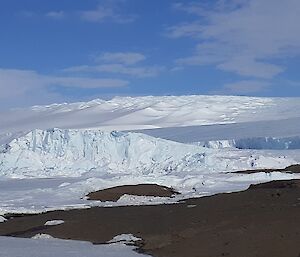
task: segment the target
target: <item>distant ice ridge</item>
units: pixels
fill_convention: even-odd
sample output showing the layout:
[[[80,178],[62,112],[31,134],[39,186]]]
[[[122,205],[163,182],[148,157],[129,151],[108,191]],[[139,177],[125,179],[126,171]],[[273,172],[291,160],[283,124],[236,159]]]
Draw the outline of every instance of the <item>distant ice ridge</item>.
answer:
[[[227,148],[250,149],[264,149],[281,150],[296,149],[300,149],[300,136],[294,137],[286,137],[282,138],[268,137],[263,137],[245,138],[237,139],[221,140],[201,141],[193,144],[201,146],[215,149]]]
[[[11,111],[0,112],[0,134],[8,132],[25,131],[30,131],[37,128],[44,129],[55,127],[70,129],[100,129],[109,131],[114,130],[131,130],[176,127],[215,124],[224,124],[240,122],[264,120],[276,120],[286,118],[300,117],[300,103],[299,98],[263,98],[255,97],[221,96],[189,95],[191,96],[156,96],[134,97],[117,97],[107,101],[99,99],[88,102],[56,104],[45,106],[37,106],[29,108],[9,110]]]
[[[228,171],[242,169],[272,167],[277,168],[286,166],[296,161],[279,154],[265,154],[246,151],[214,149],[210,149],[199,146],[184,144],[152,137],[144,134],[117,132],[106,132],[98,130],[69,130],[57,129],[41,130],[37,129],[7,142],[0,147],[0,175],[14,178],[31,177],[79,176],[87,172],[96,172],[96,174],[115,174],[158,175],[175,174],[179,172],[190,173],[204,173]]]

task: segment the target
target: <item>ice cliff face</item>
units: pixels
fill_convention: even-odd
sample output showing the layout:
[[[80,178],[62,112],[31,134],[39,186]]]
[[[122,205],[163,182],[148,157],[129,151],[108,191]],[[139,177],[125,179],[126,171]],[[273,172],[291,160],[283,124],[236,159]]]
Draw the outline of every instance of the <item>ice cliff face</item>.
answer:
[[[1,146],[0,151],[0,172],[4,175],[9,175],[42,176],[61,175],[76,176],[88,171],[96,170],[99,171],[104,170],[116,173],[117,172],[149,173],[158,171],[165,172],[178,169],[178,166],[187,165],[194,161],[199,162],[203,162],[205,158],[205,151],[195,152],[195,146],[187,146],[171,142],[150,137],[142,134],[113,132],[105,132],[97,130],[70,130],[52,129],[50,130],[35,130],[8,143]]]
[[[219,149],[208,149],[200,146],[183,144],[156,138],[142,134],[136,133],[105,132],[97,130],[72,130],[53,129],[49,130],[34,130],[24,135],[7,142],[0,147],[0,176],[17,177],[40,177],[63,176],[78,176],[86,172],[109,173],[118,173],[123,174],[127,173],[141,175],[151,174],[155,175],[174,174],[178,172],[209,172],[251,168],[255,167],[255,163],[259,163],[259,158],[249,154],[226,151]],[[280,159],[279,166],[285,166]]]
[[[295,136],[293,137],[285,137],[281,138],[269,137],[261,137],[245,138],[226,140],[215,140],[199,142],[194,143],[194,144],[205,147],[210,148],[217,149],[226,148],[249,149],[261,149],[284,150],[291,150],[300,149],[300,136]]]

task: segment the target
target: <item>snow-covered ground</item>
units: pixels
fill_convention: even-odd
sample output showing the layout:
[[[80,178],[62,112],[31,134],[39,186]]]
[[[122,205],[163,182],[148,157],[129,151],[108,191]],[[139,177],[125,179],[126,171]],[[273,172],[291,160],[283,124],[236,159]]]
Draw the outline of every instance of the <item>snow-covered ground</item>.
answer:
[[[244,190],[251,184],[274,180],[300,178],[300,174],[291,174],[276,172],[269,173],[239,174],[229,173],[236,170],[263,168],[281,168],[300,162],[300,98],[269,98],[214,96],[177,96],[155,97],[120,97],[107,101],[97,99],[86,103],[56,104],[0,112],[0,215],[8,213],[32,213],[55,209],[86,208],[93,206],[110,206],[173,203],[184,198],[204,196],[222,192],[230,192]],[[52,239],[44,235],[37,235],[35,239],[21,239],[0,237],[0,256],[18,257],[37,256],[56,256],[63,252],[65,256],[142,256],[133,252],[132,248],[121,245],[94,246],[84,242],[74,242]],[[171,198],[123,195],[117,202],[88,201],[84,196],[90,192],[115,186],[136,184],[153,183],[170,187],[182,193]],[[48,221],[47,225],[58,225],[64,221]],[[4,217],[0,217],[0,222],[5,222]]]
[[[18,109],[0,113],[0,215],[9,212],[35,212],[53,209],[82,208],[92,205],[150,204],[175,201],[187,197],[209,195],[220,192],[228,192],[246,189],[250,184],[275,179],[287,179],[300,177],[297,175],[281,173],[241,175],[227,173],[237,170],[264,168],[281,168],[300,162],[299,138],[300,134],[300,98],[266,98],[215,96],[180,96],[150,97],[116,98],[109,101],[97,100],[85,103],[63,104],[56,104],[48,106],[37,106],[25,109]],[[171,187],[182,194],[171,199],[163,198],[124,196],[116,203],[103,203],[87,201],[84,197],[89,192],[114,186],[139,183],[155,183]],[[135,133],[110,131],[126,129],[137,130]],[[160,128],[162,129],[142,130],[146,128]]]
[[[222,173],[210,174],[192,173],[185,175],[166,175],[156,176],[150,175],[146,176],[126,175],[119,174],[114,176],[108,174],[104,176],[82,176],[75,178],[13,179],[0,180],[0,215],[7,213],[35,213],[49,210],[79,208],[89,208],[89,206],[113,206],[151,204],[172,203],[185,198],[204,196],[225,192],[230,192],[244,190],[251,184],[259,183],[274,180],[300,178],[300,175],[282,173],[278,172],[270,173],[266,173],[261,172],[253,174],[234,174]],[[173,187],[181,193],[172,198],[133,196],[126,195],[122,197],[116,202],[87,201],[84,197],[87,193],[97,190],[111,187],[121,185],[141,184],[142,183],[156,183],[162,185]]]
[[[299,98],[269,98],[226,96],[195,96],[165,96],[159,97],[151,96],[131,98],[132,97],[118,97],[108,101],[99,99],[88,102],[56,104],[45,106],[38,106],[22,109],[15,109],[10,111],[0,112],[0,134],[18,131],[29,131],[37,128],[46,129],[55,127],[62,128],[99,128],[103,130],[130,130],[167,127],[176,127],[201,125],[234,123],[238,122],[276,120],[300,117],[300,102]]]
[[[44,130],[36,129],[30,132],[13,132],[2,138],[0,150],[0,215],[10,212],[39,212],[47,210],[74,208],[86,208],[93,205],[110,206],[114,205],[155,204],[166,202],[172,203],[183,198],[209,195],[221,192],[231,192],[245,189],[252,183],[258,183],[276,179],[288,179],[300,177],[294,174],[275,173],[267,174],[263,173],[251,174],[233,174],[227,173],[238,170],[265,168],[283,168],[292,164],[300,163],[300,150],[257,150],[232,148],[213,147],[209,148],[197,145],[180,143],[151,136],[140,133],[122,132],[109,132],[98,129],[52,129]],[[155,183],[171,187],[182,194],[172,198],[124,196],[116,203],[104,203],[87,201],[84,197],[87,193],[98,190],[120,185],[137,184],[140,183]],[[219,130],[220,139],[224,134]],[[188,132],[191,127],[186,127]]]
[[[75,241],[67,240],[56,239],[47,237],[36,237],[36,239],[13,238],[11,237],[0,237],[0,257],[51,257],[55,256],[72,257],[82,257],[86,256],[91,257],[144,257],[149,256],[147,255],[139,254],[133,251],[133,247],[124,245],[120,243],[104,245],[94,245],[88,242]]]

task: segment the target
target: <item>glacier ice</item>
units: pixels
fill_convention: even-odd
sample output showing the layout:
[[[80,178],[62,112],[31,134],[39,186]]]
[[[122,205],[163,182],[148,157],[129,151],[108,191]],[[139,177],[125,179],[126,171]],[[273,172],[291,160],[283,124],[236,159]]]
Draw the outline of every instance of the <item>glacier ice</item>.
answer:
[[[230,171],[234,170],[264,167],[265,159],[267,164],[273,163],[274,168],[289,165],[293,160],[279,156],[263,156],[241,151],[231,151],[219,149],[210,149],[195,145],[189,145],[152,137],[144,134],[119,132],[115,131],[109,132],[98,130],[55,129],[41,130],[37,129],[4,143],[0,150],[0,175],[10,177],[32,177],[79,176],[87,172],[122,174],[137,174],[141,175],[154,174],[167,174],[179,172],[198,172]]]
[[[277,150],[300,149],[300,139],[299,135],[294,137],[284,137],[280,138],[272,137],[265,137],[241,138],[237,139],[219,140],[215,140],[203,141],[192,143],[204,147],[216,149],[225,148],[250,149],[268,149]]]
[[[47,176],[63,175],[72,176],[77,176],[88,171],[96,170],[100,171],[103,170],[113,172],[150,173],[160,169],[160,172],[174,170],[183,165],[190,165],[194,162],[202,162],[205,157],[205,150],[199,147],[185,145],[165,140],[158,139],[138,133],[105,132],[98,130],[66,130],[58,129],[40,130],[36,129],[2,146],[0,154],[0,172],[4,175]]]

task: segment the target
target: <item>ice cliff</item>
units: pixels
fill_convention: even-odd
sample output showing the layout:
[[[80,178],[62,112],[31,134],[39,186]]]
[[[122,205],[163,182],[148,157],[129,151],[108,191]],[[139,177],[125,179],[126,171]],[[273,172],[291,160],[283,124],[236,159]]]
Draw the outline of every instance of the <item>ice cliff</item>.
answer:
[[[209,172],[251,168],[258,166],[263,166],[263,162],[260,162],[261,158],[250,154],[247,152],[227,151],[220,149],[208,149],[200,146],[183,144],[136,133],[106,132],[98,130],[65,130],[61,129],[39,130],[37,129],[4,143],[0,147],[0,175],[11,177],[41,177],[64,176],[79,176],[86,172],[109,173],[120,174],[128,173],[140,175],[153,174],[153,175],[174,174],[177,172]],[[285,165],[290,162],[279,157],[263,157],[268,159],[268,166],[271,159],[276,167]]]

